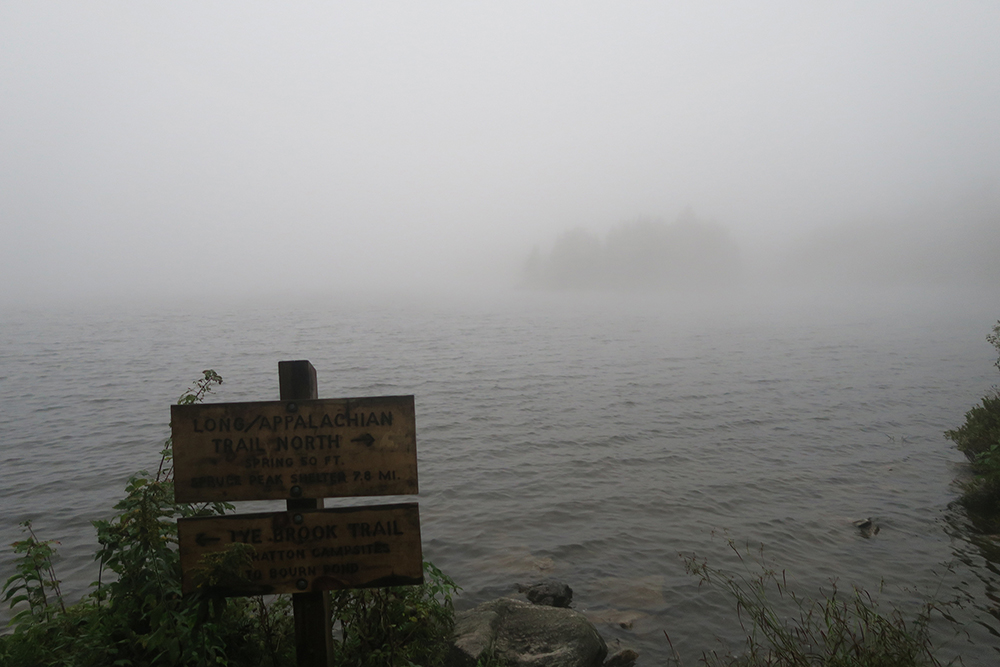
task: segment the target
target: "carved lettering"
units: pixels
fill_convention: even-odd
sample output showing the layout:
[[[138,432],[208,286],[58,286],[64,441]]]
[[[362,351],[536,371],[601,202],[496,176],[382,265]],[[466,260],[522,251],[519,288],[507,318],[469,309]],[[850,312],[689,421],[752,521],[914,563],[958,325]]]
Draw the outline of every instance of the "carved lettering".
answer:
[[[261,529],[248,529],[244,530],[230,530],[230,542],[236,542],[257,544],[263,542],[261,534]]]
[[[374,542],[376,543],[365,545],[346,545],[334,547],[313,547],[310,554],[315,558],[322,558],[378,554],[391,553],[390,545],[383,542]]]
[[[294,460],[290,457],[250,457],[246,459],[245,467],[250,468],[285,468],[294,466]]]
[[[355,563],[348,563],[344,564],[323,564],[323,574],[326,575],[351,574],[356,573],[359,569],[359,565]]]
[[[247,482],[251,485],[259,485],[267,487],[275,486],[279,487],[283,486],[282,475],[250,475]]]
[[[258,549],[251,553],[251,559],[254,561],[268,561],[270,562],[302,559],[306,559],[306,551],[302,549],[274,550],[262,551]]]
[[[320,399],[298,402],[292,412],[288,401],[275,401],[185,406],[171,406],[175,455],[175,498],[180,502],[203,502],[287,498],[291,473],[295,472],[295,484],[309,485],[307,496],[403,495],[417,492],[412,396],[353,399]],[[268,478],[286,472],[279,484]]]
[[[221,475],[217,476],[202,476],[191,478],[190,483],[192,488],[210,488],[238,486],[242,485],[242,479],[240,475]]]
[[[279,452],[292,450],[296,451],[307,450],[324,450],[338,448],[340,447],[340,434],[329,435],[322,434],[316,435],[283,437],[279,436],[275,438],[275,442],[274,451]]]
[[[352,538],[382,535],[404,535],[399,529],[396,521],[387,521],[383,524],[380,520],[372,524],[364,522],[354,523],[348,523],[347,526]]]
[[[276,529],[272,531],[272,537],[270,541],[275,542],[288,542],[299,544],[306,542],[337,538],[336,530],[337,526],[334,524],[329,524],[310,527],[304,526],[293,526],[280,529]]]
[[[316,472],[291,474],[291,485],[304,485],[317,484],[328,485],[341,484],[347,481],[346,473],[343,471],[337,471],[333,472]]]
[[[298,566],[300,567],[278,568],[270,568],[270,579],[285,579],[295,577],[316,576],[316,566]]]

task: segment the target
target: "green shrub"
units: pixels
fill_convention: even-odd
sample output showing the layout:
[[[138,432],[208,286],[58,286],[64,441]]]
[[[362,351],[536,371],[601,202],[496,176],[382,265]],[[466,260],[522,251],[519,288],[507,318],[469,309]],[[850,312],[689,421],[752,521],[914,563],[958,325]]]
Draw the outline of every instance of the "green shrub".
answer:
[[[955,442],[957,448],[967,456],[978,472],[1000,471],[1000,410],[1000,392],[982,398],[982,405],[974,407],[966,413],[964,424],[957,429],[946,431],[944,436]]]
[[[166,442],[156,474],[141,472],[127,480],[125,497],[115,505],[112,519],[94,522],[98,538],[99,577],[91,592],[75,605],[65,607],[53,568],[54,542],[39,540],[27,521],[23,525],[29,537],[12,545],[22,557],[4,586],[4,598],[16,612],[12,619],[14,633],[0,638],[0,665],[19,667],[58,665],[67,667],[142,666],[234,666],[274,667],[295,665],[294,621],[289,596],[226,598],[211,594],[212,587],[238,577],[249,563],[251,546],[235,543],[229,550],[204,558],[195,578],[205,585],[197,595],[182,596],[176,518],[220,514],[233,508],[225,503],[175,504],[170,441]],[[426,562],[424,586],[334,592],[332,597],[334,618],[342,637],[334,644],[338,665],[442,665],[455,617],[451,600],[458,587],[432,564]],[[200,402],[222,378],[213,371],[207,372],[179,398],[180,405]]]
[[[182,665],[186,666],[290,664],[294,644],[286,638],[292,631],[286,604],[265,605],[262,601],[231,601],[209,595],[181,596],[181,567],[177,550],[176,517],[219,514],[232,507],[219,503],[195,505],[173,503],[172,459],[168,440],[155,475],[142,471],[128,480],[125,497],[113,507],[117,511],[112,519],[94,522],[100,546],[94,559],[100,560],[99,578],[91,592],[75,605],[64,607],[52,566],[53,542],[39,541],[28,523],[24,525],[30,537],[14,544],[16,552],[23,554],[14,574],[5,583],[4,594],[13,609],[24,607],[12,617],[13,634],[0,638],[0,664],[16,666],[43,665],[91,666],[106,665]],[[179,399],[179,403],[199,402],[222,379],[213,371],[208,371]]]
[[[987,335],[986,340],[998,350],[998,359],[993,363],[1000,371],[1000,319],[993,328],[991,334]]]
[[[965,414],[965,423],[957,429],[946,431],[945,436],[954,442],[959,450],[965,454],[970,461],[975,475],[972,480],[963,484],[963,493],[959,501],[968,511],[973,522],[981,531],[992,532],[1000,528],[1000,392],[995,390],[983,398],[980,406],[975,406]],[[1000,370],[1000,322],[999,320],[986,340],[998,350],[998,358],[995,364]]]
[[[24,554],[16,566],[16,573],[7,579],[4,585],[4,601],[8,601],[13,609],[18,603],[27,603],[27,608],[14,615],[11,622],[15,624],[34,621],[46,621],[51,619],[54,608],[45,589],[49,589],[62,612],[66,611],[59,585],[52,564],[52,558],[55,554],[54,541],[38,541],[29,520],[19,524],[30,534],[26,539],[12,543],[15,553]]]
[[[454,622],[452,598],[458,589],[455,583],[432,564],[424,562],[425,583],[421,586],[408,586],[377,589],[335,591],[331,597],[333,618],[340,631],[340,640],[335,643],[334,664],[355,666],[386,667],[417,665],[433,667],[443,664],[449,650]]]

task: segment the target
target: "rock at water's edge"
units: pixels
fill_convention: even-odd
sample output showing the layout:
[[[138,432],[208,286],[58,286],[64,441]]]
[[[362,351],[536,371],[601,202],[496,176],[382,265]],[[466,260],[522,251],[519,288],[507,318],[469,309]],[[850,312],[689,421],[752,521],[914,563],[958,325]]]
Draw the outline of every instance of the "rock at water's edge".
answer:
[[[471,667],[482,657],[486,657],[492,653],[513,667],[600,667],[607,654],[607,646],[593,624],[580,613],[570,609],[535,605],[512,599],[500,598],[456,615],[455,638],[449,661],[450,667]]]
[[[556,607],[569,607],[572,600],[573,593],[571,588],[563,582],[552,580],[538,583],[520,589],[525,593],[528,600],[534,604]]]
[[[637,652],[631,649],[624,649],[619,651],[612,656],[604,663],[603,667],[632,667],[638,659],[639,655]]]

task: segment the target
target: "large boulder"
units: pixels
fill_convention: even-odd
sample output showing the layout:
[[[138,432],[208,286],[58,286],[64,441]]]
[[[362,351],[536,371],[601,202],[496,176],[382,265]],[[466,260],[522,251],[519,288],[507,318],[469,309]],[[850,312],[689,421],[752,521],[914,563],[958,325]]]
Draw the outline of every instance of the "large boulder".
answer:
[[[607,646],[595,627],[583,614],[570,609],[536,605],[513,599],[501,598],[480,605],[473,609],[456,614],[455,639],[449,662],[454,667],[472,667],[481,659],[492,655],[513,667],[600,667],[607,654]]]

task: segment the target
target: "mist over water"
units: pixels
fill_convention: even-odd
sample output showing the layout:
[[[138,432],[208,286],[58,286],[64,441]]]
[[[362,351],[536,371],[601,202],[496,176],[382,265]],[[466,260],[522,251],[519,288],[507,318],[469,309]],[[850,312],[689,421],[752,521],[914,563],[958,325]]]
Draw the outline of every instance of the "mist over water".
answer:
[[[722,229],[739,250],[745,278],[841,284],[844,275],[892,283],[996,281],[998,272],[986,249],[996,246],[1000,204],[1000,76],[999,9],[991,3],[895,3],[867,4],[766,2],[722,7],[641,3],[626,7],[571,3],[506,3],[501,7],[337,7],[319,3],[243,7],[239,13],[190,1],[154,6],[6,3],[0,10],[0,260],[3,304],[293,295],[304,290],[496,291],[520,283],[533,248],[546,257],[567,231],[579,229],[627,257],[648,238],[627,225],[639,221],[670,226],[685,209]],[[663,259],[655,272],[649,259],[630,265],[637,275],[604,276],[611,289],[684,281],[699,264],[680,237],[653,241]]]
[[[997,379],[985,335],[1000,313],[1000,75],[1000,7],[986,2],[676,4],[507,3],[495,6],[266,5],[216,6],[181,1],[164,5],[0,4],[0,501],[0,545],[19,539],[18,520],[33,519],[41,537],[59,539],[65,592],[78,597],[95,577],[93,519],[106,518],[130,473],[156,465],[171,402],[207,367],[227,379],[213,401],[275,399],[278,360],[310,358],[325,396],[415,394],[425,554],[463,585],[463,608],[541,575],[565,578],[607,637],[639,648],[648,664],[664,661],[664,629],[689,663],[717,637],[736,638],[730,604],[684,574],[678,551],[728,563],[724,536],[758,545],[809,592],[836,580],[872,586],[885,576],[887,598],[910,605],[925,591],[970,596],[960,619],[970,636],[949,643],[971,666],[995,661],[995,568],[953,504],[966,462],[942,437]],[[880,535],[864,539],[851,522],[871,516]]]

